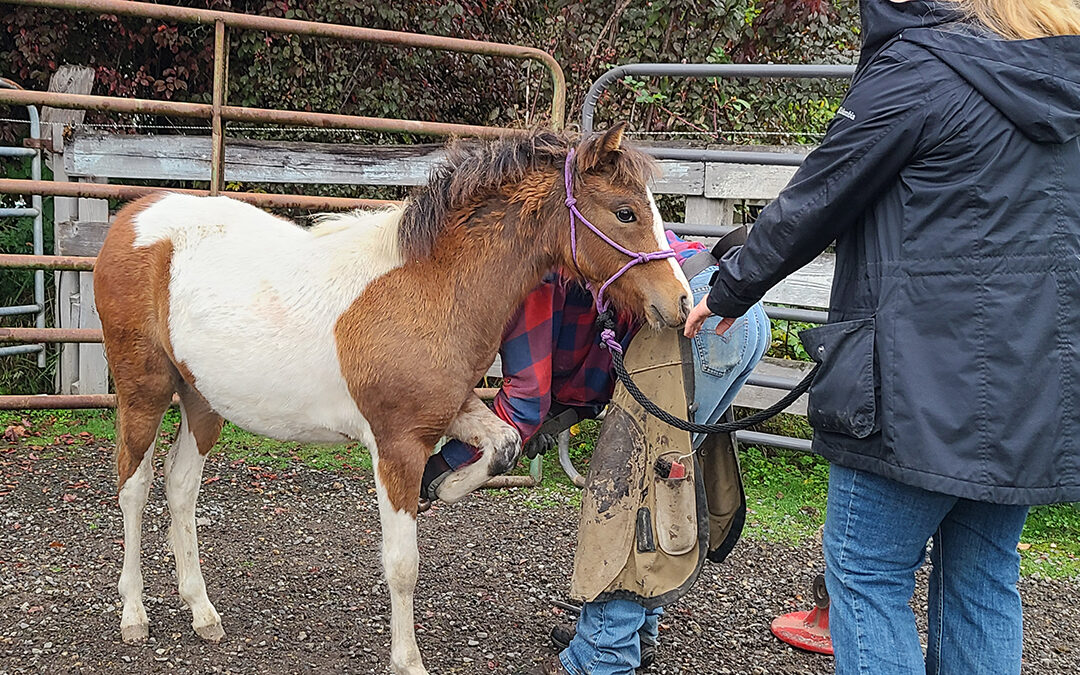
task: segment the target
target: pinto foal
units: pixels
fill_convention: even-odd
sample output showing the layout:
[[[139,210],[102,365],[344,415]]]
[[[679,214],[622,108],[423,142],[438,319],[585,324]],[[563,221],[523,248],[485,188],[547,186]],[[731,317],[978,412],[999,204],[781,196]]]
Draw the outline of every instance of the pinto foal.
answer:
[[[140,643],[149,636],[140,565],[141,518],[153,476],[152,455],[161,420],[174,394],[179,395],[182,425],[165,461],[165,481],[180,596],[193,613],[193,630],[213,642],[224,636],[219,614],[209,600],[199,565],[195,513],[203,463],[227,419],[250,431],[280,439],[310,442],[360,441],[372,454],[382,528],[382,558],[391,598],[391,663],[396,674],[425,674],[413,629],[413,595],[417,577],[416,511],[423,468],[437,440],[447,435],[481,448],[482,458],[449,478],[440,494],[448,501],[459,499],[516,463],[522,445],[517,432],[490,411],[471,390],[494,358],[506,320],[547,271],[558,267],[598,287],[627,263],[627,257],[582,227],[572,244],[563,171],[569,168],[577,209],[608,237],[634,252],[667,249],[660,218],[646,184],[652,165],[644,154],[622,144],[622,126],[582,139],[545,132],[452,146],[428,185],[399,208],[329,216],[308,230],[227,197],[149,196],[120,211],[96,262],[95,293],[117,396],[117,456],[119,499],[124,519],[125,553],[119,588],[123,601],[121,632],[125,642]],[[604,291],[616,307],[639,314],[655,325],[681,325],[689,308],[690,289],[677,264],[671,259],[633,266]]]

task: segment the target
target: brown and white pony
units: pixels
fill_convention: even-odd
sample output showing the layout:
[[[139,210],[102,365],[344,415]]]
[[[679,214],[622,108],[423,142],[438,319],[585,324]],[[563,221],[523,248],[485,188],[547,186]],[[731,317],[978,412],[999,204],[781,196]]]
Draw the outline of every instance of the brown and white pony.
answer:
[[[382,558],[392,605],[392,665],[395,673],[425,674],[413,629],[413,595],[417,577],[416,513],[423,467],[438,440],[445,435],[482,448],[483,459],[455,473],[440,489],[441,497],[454,502],[516,464],[522,444],[516,431],[489,411],[471,389],[493,360],[507,319],[546,272],[558,267],[597,286],[625,266],[628,257],[585,228],[578,226],[573,254],[563,167],[569,168],[578,211],[614,242],[634,251],[668,249],[659,215],[646,183],[652,166],[645,154],[623,145],[622,126],[580,140],[546,131],[451,147],[430,182],[400,208],[327,216],[309,230],[227,197],[149,196],[127,206],[118,214],[96,262],[95,293],[117,397],[117,456],[119,499],[124,519],[125,554],[119,589],[123,602],[121,633],[125,642],[140,643],[149,636],[140,565],[141,518],[153,476],[152,455],[161,420],[175,392],[179,397],[182,423],[165,462],[165,482],[180,597],[191,608],[195,633],[212,642],[224,637],[220,616],[209,600],[199,565],[195,513],[203,463],[227,419],[250,431],[280,439],[310,442],[360,441],[372,454],[382,528]],[[671,259],[633,266],[604,291],[617,307],[637,313],[655,325],[681,325],[689,308],[690,289],[677,264]]]

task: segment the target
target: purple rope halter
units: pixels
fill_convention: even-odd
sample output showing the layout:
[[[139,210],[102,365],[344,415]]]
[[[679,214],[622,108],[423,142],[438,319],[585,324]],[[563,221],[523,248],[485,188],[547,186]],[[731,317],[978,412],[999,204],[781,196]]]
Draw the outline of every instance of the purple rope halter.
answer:
[[[603,314],[608,308],[608,304],[604,297],[604,292],[612,283],[633,266],[641,263],[673,257],[677,254],[671,249],[649,252],[634,252],[624,247],[610,238],[585,218],[576,205],[577,201],[573,194],[573,161],[577,151],[572,147],[567,154],[564,172],[566,195],[565,203],[569,210],[572,257],[575,267],[578,267],[576,248],[576,222],[579,220],[601,239],[612,247],[631,258],[625,265],[602,284],[598,292],[594,292],[597,314]],[[605,328],[601,333],[601,340],[611,350],[622,353],[622,348],[611,328]],[[586,285],[592,290],[591,284]]]

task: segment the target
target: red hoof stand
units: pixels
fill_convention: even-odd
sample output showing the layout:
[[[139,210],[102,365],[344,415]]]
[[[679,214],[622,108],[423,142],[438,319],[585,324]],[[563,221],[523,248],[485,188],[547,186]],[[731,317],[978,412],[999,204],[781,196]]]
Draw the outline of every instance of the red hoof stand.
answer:
[[[771,631],[780,640],[795,647],[817,653],[833,655],[833,649],[829,627],[829,600],[823,577],[819,576],[814,580],[813,589],[816,605],[812,610],[790,613],[776,618],[771,625]]]

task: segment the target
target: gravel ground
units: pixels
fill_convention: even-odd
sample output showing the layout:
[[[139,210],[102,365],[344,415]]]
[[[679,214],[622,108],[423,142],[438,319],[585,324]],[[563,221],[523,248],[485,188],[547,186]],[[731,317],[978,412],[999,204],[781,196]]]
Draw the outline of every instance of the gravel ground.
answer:
[[[147,645],[132,648],[119,641],[119,599],[115,589],[122,557],[121,515],[114,496],[111,448],[80,442],[33,452],[24,446],[0,446],[0,673],[208,673],[385,673],[389,650],[388,595],[380,574],[378,516],[370,477],[319,472],[300,467],[286,471],[267,470],[215,456],[208,462],[198,511],[204,575],[227,634],[218,646],[200,642],[176,593],[172,560],[164,545],[168,522],[160,476],[155,484],[145,518],[143,566],[151,638]],[[425,662],[432,673],[522,673],[549,652],[547,629],[569,617],[551,603],[567,590],[574,542],[574,508],[533,490],[481,494],[453,507],[437,507],[420,517],[421,569],[416,601],[417,632]],[[817,546],[796,548],[744,539],[724,566],[707,565],[696,587],[664,617],[656,674],[727,673],[812,674],[833,672],[830,658],[794,650],[772,638],[767,625],[776,615],[810,607],[809,583],[822,564]],[[1080,673],[1080,582],[1024,579],[1021,589],[1026,613],[1025,674]]]

